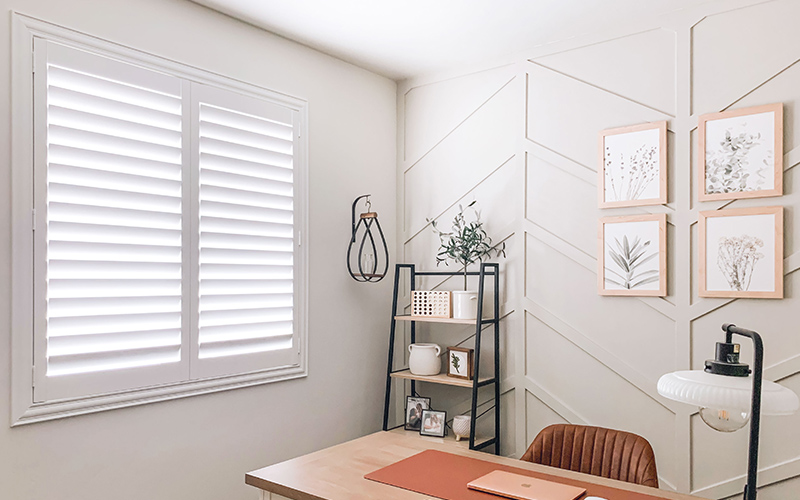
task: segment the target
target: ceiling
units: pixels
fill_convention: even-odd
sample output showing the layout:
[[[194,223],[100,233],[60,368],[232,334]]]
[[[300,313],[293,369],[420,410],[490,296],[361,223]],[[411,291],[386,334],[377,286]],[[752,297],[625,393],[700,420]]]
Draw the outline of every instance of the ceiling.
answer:
[[[377,0],[192,0],[198,3],[390,78],[399,80],[423,74],[504,57],[528,48],[703,3],[710,0],[405,0],[401,1]]]

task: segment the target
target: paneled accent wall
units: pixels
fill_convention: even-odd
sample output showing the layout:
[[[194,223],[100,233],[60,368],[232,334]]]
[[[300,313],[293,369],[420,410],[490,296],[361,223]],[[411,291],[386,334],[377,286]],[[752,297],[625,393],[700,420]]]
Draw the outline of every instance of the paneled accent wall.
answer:
[[[521,333],[521,314],[510,298],[517,297],[524,278],[519,227],[523,171],[519,156],[520,128],[525,114],[519,97],[525,94],[524,79],[513,64],[442,82],[412,88],[400,96],[400,109],[404,116],[405,143],[399,150],[400,159],[398,209],[402,217],[397,261],[415,263],[418,270],[458,271],[456,266],[435,265],[440,241],[426,220],[437,219],[441,230],[448,230],[459,206],[477,199],[485,229],[495,243],[504,242],[508,258],[502,259],[501,282],[501,349],[504,360],[514,355],[508,350],[519,342],[508,338],[511,332]],[[503,420],[501,427],[505,455],[513,451],[515,410],[513,366],[505,362],[501,365]],[[448,418],[469,410],[469,390],[420,385],[416,391],[433,399],[433,408],[448,410]],[[444,348],[458,344],[475,333],[473,328],[448,325],[418,324],[418,341],[436,342]],[[461,277],[446,280],[429,279],[418,282],[419,286],[430,289],[464,289]],[[479,414],[491,407],[492,387],[481,388]],[[491,432],[492,416],[489,412],[479,423],[479,432]],[[482,373],[492,373],[492,356],[483,356]],[[491,335],[488,329],[483,346],[491,349]],[[462,347],[474,347],[474,340],[467,340]],[[477,281],[470,277],[470,289],[476,289]]]
[[[503,454],[520,456],[536,434],[549,423],[570,422],[624,429],[644,435],[656,450],[661,487],[717,499],[740,498],[746,470],[747,430],[725,435],[711,430],[701,421],[696,409],[659,397],[655,384],[662,374],[678,369],[699,368],[712,354],[724,321],[760,331],[765,339],[765,376],[800,393],[800,296],[800,226],[800,170],[794,168],[800,160],[800,38],[794,26],[800,17],[800,1],[724,1],[712,2],[599,34],[548,45],[461,75],[420,78],[400,84],[398,101],[400,225],[398,260],[433,269],[438,241],[425,220],[433,217],[446,227],[459,204],[478,199],[490,236],[507,241],[508,255],[503,264],[503,402]],[[698,204],[695,183],[698,115],[774,102],[784,102],[784,197]],[[771,205],[785,205],[785,300],[709,299],[697,297],[697,211]],[[597,210],[597,147],[599,130],[660,120],[669,121],[669,196],[667,206]],[[668,296],[664,298],[600,297],[596,287],[597,219],[603,216],[666,212],[668,220]],[[760,463],[760,500],[784,500],[797,497],[800,486],[800,415],[763,418]],[[744,342],[744,357],[749,360],[753,350]]]

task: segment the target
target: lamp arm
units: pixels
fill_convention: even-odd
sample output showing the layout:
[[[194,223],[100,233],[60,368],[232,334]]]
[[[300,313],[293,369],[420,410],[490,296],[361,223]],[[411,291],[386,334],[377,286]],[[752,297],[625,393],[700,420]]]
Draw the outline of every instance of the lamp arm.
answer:
[[[749,337],[753,342],[754,346],[753,381],[751,407],[750,432],[747,481],[744,492],[744,500],[756,500],[758,450],[759,440],[761,405],[761,397],[763,366],[763,343],[761,337],[757,332],[737,327],[732,324],[725,324],[721,327],[726,333],[726,342],[731,343],[733,334]]]

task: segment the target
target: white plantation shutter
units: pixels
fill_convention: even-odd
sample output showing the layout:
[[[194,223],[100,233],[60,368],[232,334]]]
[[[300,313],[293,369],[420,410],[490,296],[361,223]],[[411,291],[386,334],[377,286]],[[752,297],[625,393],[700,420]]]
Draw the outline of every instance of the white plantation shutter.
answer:
[[[45,265],[36,268],[36,367],[35,400],[44,400],[115,391],[181,380],[187,369],[181,365],[183,240],[182,204],[182,82],[177,78],[50,42],[36,40],[37,86],[41,85],[46,102],[39,117],[45,120],[47,141],[39,147],[35,176],[41,177],[35,197],[38,221],[34,249]]]
[[[199,145],[197,160],[199,172],[199,286],[197,363],[193,363],[193,375],[201,377],[223,374],[235,367],[242,371],[291,366],[299,364],[299,355],[294,302],[297,282],[294,278],[294,205],[293,168],[295,129],[297,111],[232,92],[195,84],[192,91],[193,108]]]
[[[305,161],[300,141],[304,103],[270,93],[270,98],[209,86],[119,59],[36,38],[34,42],[34,159],[33,314],[34,402],[71,405],[85,397],[118,400],[146,395],[182,394],[176,387],[186,384],[186,394],[305,375],[303,355],[305,258],[298,235],[305,221],[304,203]]]
[[[30,325],[33,343],[33,390],[36,418],[123,406],[304,376],[306,254],[299,237],[305,224],[306,139],[300,135],[307,117],[303,101],[172,64],[165,67],[159,61],[109,47],[102,54],[34,36],[33,117],[33,171],[25,170],[33,185],[32,209],[33,237],[14,251],[31,256],[33,275],[33,308]]]

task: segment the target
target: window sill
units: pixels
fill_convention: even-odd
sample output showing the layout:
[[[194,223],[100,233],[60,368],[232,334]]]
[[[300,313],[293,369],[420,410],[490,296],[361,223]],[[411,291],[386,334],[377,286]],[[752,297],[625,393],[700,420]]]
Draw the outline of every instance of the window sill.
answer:
[[[298,366],[293,366],[272,370],[211,379],[193,381],[78,399],[32,404],[11,423],[12,427],[116,409],[235,389],[299,378],[307,377],[307,368],[302,364]]]

